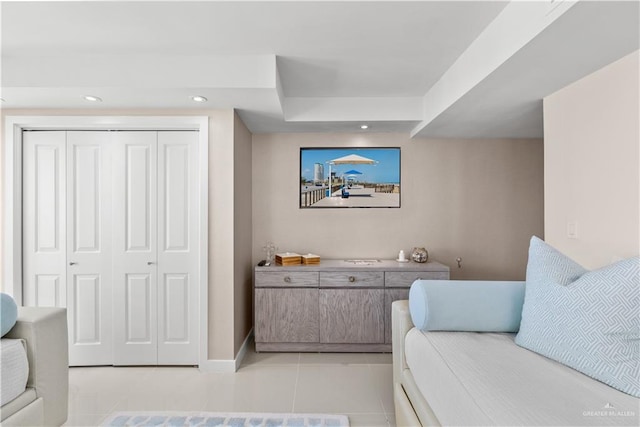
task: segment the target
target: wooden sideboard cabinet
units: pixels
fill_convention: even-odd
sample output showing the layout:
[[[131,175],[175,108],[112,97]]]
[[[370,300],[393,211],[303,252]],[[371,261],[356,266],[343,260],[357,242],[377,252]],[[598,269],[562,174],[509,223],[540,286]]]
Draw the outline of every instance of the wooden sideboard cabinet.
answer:
[[[254,331],[257,351],[362,352],[391,352],[391,303],[396,300],[408,298],[410,285],[417,279],[449,279],[449,267],[437,262],[419,263],[401,263],[391,260],[354,261],[350,260],[323,260],[320,265],[278,266],[256,267],[254,281]]]

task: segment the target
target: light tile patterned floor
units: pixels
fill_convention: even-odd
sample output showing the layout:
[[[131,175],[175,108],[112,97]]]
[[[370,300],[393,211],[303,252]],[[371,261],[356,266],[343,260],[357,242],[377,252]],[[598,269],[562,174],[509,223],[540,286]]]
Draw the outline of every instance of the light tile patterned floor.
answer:
[[[140,410],[187,411],[336,413],[348,415],[352,426],[395,426],[392,390],[392,367],[390,354],[269,353],[248,352],[238,372],[221,374],[199,372],[195,367],[95,367],[70,369],[69,416],[67,426],[98,426],[111,412]]]

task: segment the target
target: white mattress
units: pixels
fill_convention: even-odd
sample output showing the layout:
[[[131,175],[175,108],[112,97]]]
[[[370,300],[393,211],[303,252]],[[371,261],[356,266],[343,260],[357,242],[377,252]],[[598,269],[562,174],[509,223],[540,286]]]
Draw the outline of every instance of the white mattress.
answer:
[[[16,398],[25,391],[28,377],[28,365],[27,356],[23,340],[19,339],[6,339],[2,338],[0,342],[0,407]]]
[[[541,425],[551,426],[628,425],[639,426],[640,417],[640,400],[610,387],[561,364],[515,345],[512,334],[456,332],[422,332],[414,328],[407,335],[405,341],[406,360],[418,387],[438,418],[442,425]]]

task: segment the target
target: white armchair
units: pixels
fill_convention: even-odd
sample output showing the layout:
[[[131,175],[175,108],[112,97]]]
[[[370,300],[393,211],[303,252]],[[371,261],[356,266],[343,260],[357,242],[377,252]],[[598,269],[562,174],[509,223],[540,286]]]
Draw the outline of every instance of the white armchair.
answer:
[[[61,308],[27,307],[19,307],[17,323],[4,338],[23,339],[26,343],[29,372],[26,391],[0,408],[1,426],[41,426],[60,426],[67,420],[69,379],[68,374],[68,338],[66,310]]]

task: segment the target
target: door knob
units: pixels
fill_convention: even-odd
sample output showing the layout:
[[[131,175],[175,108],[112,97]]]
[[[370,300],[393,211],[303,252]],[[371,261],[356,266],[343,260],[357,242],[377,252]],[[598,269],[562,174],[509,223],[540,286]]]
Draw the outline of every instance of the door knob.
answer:
[[[75,262],[69,262],[69,265],[72,266],[78,264]]]
[[[153,265],[156,263],[154,262],[149,261],[148,263],[147,261],[147,265]]]

